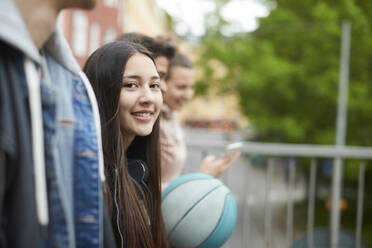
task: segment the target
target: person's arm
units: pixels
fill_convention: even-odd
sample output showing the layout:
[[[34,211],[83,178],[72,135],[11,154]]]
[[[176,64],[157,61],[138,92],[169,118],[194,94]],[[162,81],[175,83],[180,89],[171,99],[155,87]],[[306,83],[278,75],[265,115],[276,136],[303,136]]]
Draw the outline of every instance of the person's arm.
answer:
[[[171,165],[175,158],[174,159],[174,154],[171,152],[172,148],[169,143],[169,139],[167,138],[166,131],[161,126],[160,131],[160,146],[161,154],[160,152],[161,162],[161,187],[163,191],[166,188],[173,178],[173,174]]]

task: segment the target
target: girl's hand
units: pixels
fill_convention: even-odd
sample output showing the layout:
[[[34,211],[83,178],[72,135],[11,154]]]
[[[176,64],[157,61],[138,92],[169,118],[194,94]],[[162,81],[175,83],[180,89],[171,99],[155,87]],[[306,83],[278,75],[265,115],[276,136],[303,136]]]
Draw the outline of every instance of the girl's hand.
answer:
[[[210,155],[204,158],[200,167],[199,172],[205,174],[218,178],[222,176],[232,165],[238,158],[240,156],[240,152],[235,152],[233,153],[228,155],[222,158],[218,159],[216,159],[216,157],[212,155]]]

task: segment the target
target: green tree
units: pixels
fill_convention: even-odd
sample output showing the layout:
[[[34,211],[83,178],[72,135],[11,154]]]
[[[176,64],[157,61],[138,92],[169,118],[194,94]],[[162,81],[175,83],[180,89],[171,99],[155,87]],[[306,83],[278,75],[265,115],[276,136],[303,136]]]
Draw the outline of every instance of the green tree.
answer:
[[[197,92],[203,92],[213,83],[222,91],[234,90],[239,94],[241,110],[251,121],[258,134],[258,140],[265,141],[322,144],[334,144],[338,86],[341,31],[341,21],[348,19],[352,24],[352,30],[348,108],[347,145],[372,145],[372,33],[372,2],[367,0],[278,0],[265,2],[275,6],[267,18],[262,18],[258,29],[251,33],[242,33],[227,37],[220,32],[221,28],[228,24],[218,15],[209,17],[209,27],[206,34],[201,40],[200,57],[198,65],[203,68],[204,75],[197,85]],[[215,77],[215,59],[225,67],[227,73],[222,77]],[[219,1],[218,12],[224,1]]]

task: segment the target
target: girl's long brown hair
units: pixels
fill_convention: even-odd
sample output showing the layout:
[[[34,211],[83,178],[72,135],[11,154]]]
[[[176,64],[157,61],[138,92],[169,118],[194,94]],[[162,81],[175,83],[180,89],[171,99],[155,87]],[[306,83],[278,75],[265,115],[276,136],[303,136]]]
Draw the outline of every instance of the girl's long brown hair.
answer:
[[[129,174],[127,167],[127,155],[124,148],[123,137],[118,114],[119,108],[118,104],[122,85],[123,75],[127,61],[134,53],[140,53],[152,58],[151,54],[142,46],[138,44],[116,41],[107,44],[96,50],[89,58],[85,65],[84,70],[95,92],[99,108],[102,127],[102,139],[105,165],[106,183],[105,197],[110,210],[114,230],[120,234],[120,227],[124,226],[124,244],[120,245],[131,248],[168,247],[161,210],[160,163],[159,128],[159,118],[155,123],[151,134],[144,137],[136,137],[128,149],[135,153],[148,163],[150,173],[149,182],[150,196],[144,192],[142,188]],[[112,177],[112,171],[117,176]],[[117,195],[118,200],[112,199]],[[140,203],[144,201],[145,207]],[[114,211],[118,208],[119,212]]]

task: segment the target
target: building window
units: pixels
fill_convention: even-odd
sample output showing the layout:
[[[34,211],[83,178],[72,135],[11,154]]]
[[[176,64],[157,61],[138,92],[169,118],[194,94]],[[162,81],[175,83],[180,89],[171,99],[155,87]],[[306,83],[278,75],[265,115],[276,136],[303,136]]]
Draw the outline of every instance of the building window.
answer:
[[[106,31],[105,29],[103,40],[104,44],[105,44],[109,42],[114,41],[116,38],[116,34],[115,30],[111,29],[107,29]]]
[[[92,23],[92,25],[90,27],[90,43],[89,48],[90,48],[89,52],[91,53],[95,51],[100,45],[100,32],[101,34],[100,25],[97,23]]]
[[[87,50],[87,37],[88,19],[86,15],[82,12],[78,11],[74,11],[73,13],[72,20],[72,44],[73,50],[76,56],[81,57],[82,57],[86,56]]]

